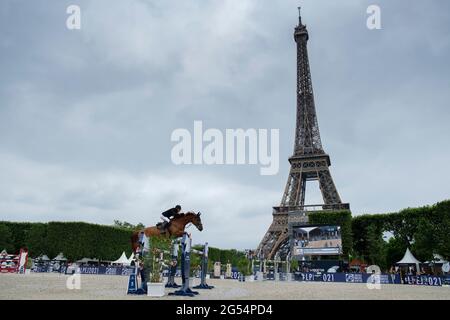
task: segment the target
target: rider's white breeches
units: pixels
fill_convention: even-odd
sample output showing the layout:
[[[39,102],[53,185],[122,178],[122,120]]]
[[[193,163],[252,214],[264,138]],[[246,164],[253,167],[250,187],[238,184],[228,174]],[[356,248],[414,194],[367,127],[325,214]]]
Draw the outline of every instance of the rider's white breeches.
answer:
[[[167,218],[163,216],[159,217],[162,218],[160,219],[166,222],[168,222],[171,221]]]

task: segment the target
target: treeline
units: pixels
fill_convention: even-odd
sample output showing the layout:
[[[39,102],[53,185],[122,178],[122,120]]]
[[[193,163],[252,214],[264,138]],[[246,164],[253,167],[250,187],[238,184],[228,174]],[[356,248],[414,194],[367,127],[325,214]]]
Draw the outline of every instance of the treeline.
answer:
[[[352,217],[350,211],[322,212],[311,213],[310,218],[310,224],[321,224],[340,225],[342,237],[344,254],[350,258],[357,258],[371,264],[377,264],[385,270],[402,258],[406,248],[410,247],[414,255],[421,261],[431,260],[434,254],[440,254],[445,259],[450,259],[450,199],[433,205],[417,208],[408,208],[395,213],[364,215]],[[9,252],[18,252],[20,248],[24,247],[28,248],[32,257],[46,253],[51,259],[61,251],[71,261],[86,257],[104,260],[116,260],[123,250],[129,255],[131,254],[130,239],[133,230],[143,227],[142,223],[136,226],[126,222],[115,221],[114,226],[108,226],[78,222],[21,223],[11,222],[0,222],[0,250],[4,248]],[[223,264],[230,263],[234,266],[244,265],[245,257],[244,252],[233,250],[223,250],[211,247],[209,251],[210,269],[215,261],[219,261]]]
[[[383,269],[387,269],[402,258],[408,246],[416,258],[423,262],[433,260],[433,254],[439,254],[446,260],[450,259],[450,199],[433,205],[417,208],[408,208],[395,213],[381,214],[376,214],[357,216],[352,219],[352,227],[353,249],[351,253],[353,257],[361,259],[371,264],[377,264]]]
[[[222,268],[225,268],[227,263],[231,263],[232,267],[239,267],[240,270],[248,266],[248,261],[244,252],[233,249],[221,249],[213,247],[209,247],[208,254],[208,270],[213,271],[214,266],[214,262],[221,262]],[[194,254],[190,256],[193,267],[201,264],[201,256]],[[198,250],[202,250],[204,246],[194,246],[194,248]]]

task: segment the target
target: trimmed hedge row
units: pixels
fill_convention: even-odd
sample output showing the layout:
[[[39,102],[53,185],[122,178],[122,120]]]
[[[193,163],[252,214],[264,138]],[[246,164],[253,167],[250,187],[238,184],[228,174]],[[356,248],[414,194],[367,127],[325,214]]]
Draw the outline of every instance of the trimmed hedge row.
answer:
[[[124,251],[129,255],[131,254],[131,231],[115,227],[79,222],[65,222],[31,223],[0,222],[0,225],[9,229],[12,236],[7,243],[0,243],[0,247],[12,248],[14,252],[18,252],[22,247],[28,248],[31,256],[35,257],[41,254],[46,254],[51,258],[62,252],[71,261],[80,259],[84,257],[95,258],[109,261],[117,259],[119,254]]]
[[[450,257],[450,199],[431,206],[427,206],[416,208],[408,208],[395,213],[363,215],[352,218],[353,244],[353,248],[355,253],[364,258],[370,256],[371,252],[370,248],[372,243],[377,237],[380,238],[384,232],[390,232],[397,242],[402,248],[411,247],[414,253],[418,255],[419,260],[428,260],[432,258],[433,253],[438,253],[448,260]]]
[[[4,248],[11,252],[17,252],[22,248],[28,248],[32,257],[36,257],[41,254],[45,254],[52,258],[61,252],[71,261],[77,260],[84,257],[95,258],[103,260],[113,260],[117,259],[121,252],[125,251],[127,255],[131,254],[130,240],[132,232],[128,229],[110,226],[92,224],[81,222],[64,222],[32,223],[12,222],[0,221],[0,251]],[[225,250],[209,247],[209,261],[219,261],[225,264],[229,262],[234,265],[245,257],[244,253],[233,249]],[[195,254],[192,259],[195,260],[196,256]]]

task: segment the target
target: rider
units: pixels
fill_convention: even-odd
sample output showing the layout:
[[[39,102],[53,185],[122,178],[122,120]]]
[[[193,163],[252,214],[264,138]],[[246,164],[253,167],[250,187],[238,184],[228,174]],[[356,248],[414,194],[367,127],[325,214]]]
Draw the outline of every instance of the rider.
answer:
[[[169,209],[162,213],[161,218],[163,221],[162,229],[164,230],[167,226],[170,221],[170,219],[180,213],[181,209],[181,205],[177,205],[173,208]]]

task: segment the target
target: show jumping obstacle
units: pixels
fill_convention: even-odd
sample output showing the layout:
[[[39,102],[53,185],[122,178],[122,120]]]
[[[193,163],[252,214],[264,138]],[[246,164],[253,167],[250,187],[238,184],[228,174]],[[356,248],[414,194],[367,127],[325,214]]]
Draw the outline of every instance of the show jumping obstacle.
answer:
[[[179,247],[178,239],[172,240],[171,264],[169,271],[168,280],[168,281],[165,287],[168,288],[178,288],[181,286],[175,283],[175,277],[177,268],[177,264]]]
[[[192,242],[192,238],[187,235],[189,234],[184,233],[181,241],[182,251],[181,257],[182,283],[181,289],[169,294],[169,295],[182,296],[186,296],[193,297],[199,293],[191,290],[189,286],[190,266],[190,258]]]
[[[178,239],[173,239],[171,251],[165,253],[170,253],[170,265],[168,277],[168,281],[165,287],[168,288],[181,288],[173,293],[169,293],[169,295],[186,296],[193,297],[199,293],[196,291],[192,291],[190,287],[190,261],[191,253],[200,254],[202,258],[201,261],[201,267],[200,284],[193,288],[198,289],[211,289],[215,287],[206,284],[206,278],[208,263],[208,243],[205,243],[202,251],[200,250],[192,249],[192,238],[185,232],[181,240],[181,269],[182,285],[180,286],[174,282],[177,268],[177,263],[179,247]],[[137,275],[139,269],[138,260],[139,256],[143,256],[150,250],[148,238],[142,233],[138,243],[137,250],[135,251],[136,261],[135,269],[133,273],[130,277],[127,293],[130,294],[145,294],[145,281],[142,281],[141,288],[138,289]],[[165,251],[161,252],[162,256]]]
[[[136,264],[134,273],[130,275],[129,283],[127,293],[136,293],[141,294],[143,289],[145,292],[146,282],[142,281],[141,289],[137,289],[137,276],[139,268],[139,256],[144,256],[149,249],[149,238],[152,237],[168,237],[166,238],[174,237],[178,238],[184,235],[186,226],[192,224],[196,226],[199,231],[203,230],[200,212],[196,214],[192,212],[186,212],[188,213],[177,214],[169,223],[165,231],[160,230],[157,226],[150,227],[134,232],[131,238],[132,252],[135,253],[135,260]],[[172,278],[172,287],[179,287],[174,283],[174,278],[176,270],[176,257],[172,256],[172,266],[171,270]],[[141,272],[141,277],[144,276],[144,272]]]
[[[148,238],[142,235],[142,236],[139,240],[138,245],[134,253],[134,268],[133,272],[129,276],[129,278],[127,290],[127,294],[145,294],[146,288],[146,281],[142,277],[144,273],[141,273],[141,286],[139,289],[138,283],[137,276],[139,272],[139,257],[144,255],[149,249],[149,242]]]
[[[200,251],[193,249],[192,250],[194,253],[201,254],[202,258],[201,263],[201,273],[200,277],[201,281],[200,285],[194,287],[194,289],[211,289],[215,286],[211,286],[206,283],[206,277],[208,265],[208,243],[205,243],[204,248],[203,246],[203,251]]]
[[[288,254],[285,261],[281,260],[279,255],[277,253],[272,261],[264,258],[260,251],[257,258],[251,257],[251,268],[252,272],[256,274],[256,281],[270,280],[281,281],[279,280],[292,281],[293,279],[293,275],[291,272],[291,267],[290,254]],[[273,273],[268,272],[268,266],[269,264],[273,266]],[[256,262],[258,267],[255,268],[255,264]],[[279,267],[284,264],[284,268]],[[284,272],[280,271],[284,269]],[[255,273],[255,269],[257,270]]]
[[[201,282],[198,286],[192,287],[195,289],[211,289],[215,287],[209,286],[206,282],[206,278],[208,263],[208,243],[204,244],[203,251],[192,249],[192,239],[186,232],[183,236],[181,243],[182,251],[181,258],[182,284],[181,289],[169,294],[170,295],[182,296],[186,296],[193,297],[199,293],[196,291],[192,291],[189,286],[190,284],[190,261],[191,253],[199,254],[202,256],[201,267],[201,277],[200,275]]]
[[[196,289],[211,289],[215,286],[211,286],[206,283],[206,279],[208,264],[208,243],[205,244],[202,251],[191,248],[191,253],[200,254],[202,258],[201,261],[200,280],[200,284],[192,288]],[[179,249],[178,240],[174,240],[172,243],[171,261],[171,265],[169,270],[168,281],[165,288],[178,288],[181,286],[175,283],[175,277],[177,268],[178,250]]]

